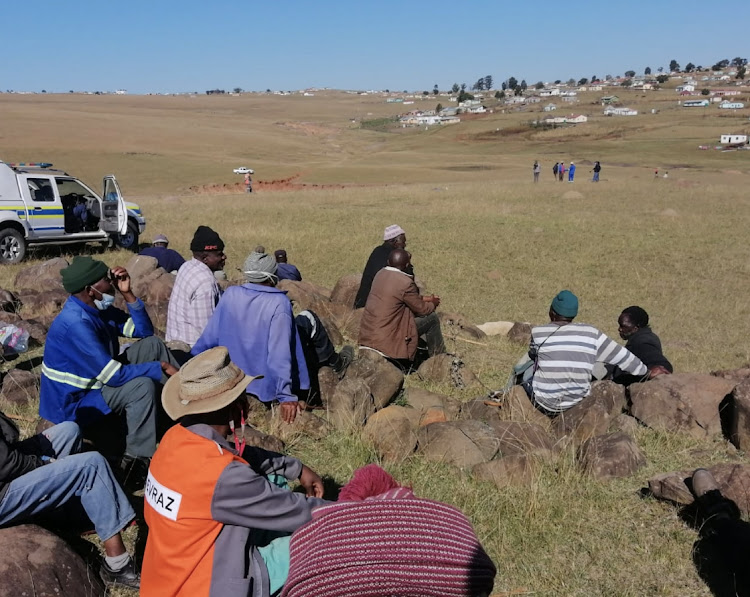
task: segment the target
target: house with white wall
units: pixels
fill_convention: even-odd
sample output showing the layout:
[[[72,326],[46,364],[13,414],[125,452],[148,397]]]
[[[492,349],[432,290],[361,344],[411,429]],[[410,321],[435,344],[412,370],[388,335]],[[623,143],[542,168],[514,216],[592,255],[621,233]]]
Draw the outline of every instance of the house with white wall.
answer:
[[[722,134],[720,137],[720,144],[748,144],[748,135],[744,134]]]

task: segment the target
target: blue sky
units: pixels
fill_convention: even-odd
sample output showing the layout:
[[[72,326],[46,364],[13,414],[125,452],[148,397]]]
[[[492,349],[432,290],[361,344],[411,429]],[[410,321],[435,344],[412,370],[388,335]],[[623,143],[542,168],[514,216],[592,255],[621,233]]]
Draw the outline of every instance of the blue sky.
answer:
[[[529,82],[621,74],[630,68],[641,74],[645,67],[667,66],[671,59],[709,66],[722,58],[749,57],[746,28],[747,1],[725,0],[717,5],[695,0],[640,0],[567,2],[542,0],[523,2],[500,0],[452,2],[364,1],[264,1],[214,0],[210,2],[185,1],[37,0],[32,3],[12,2],[2,6],[0,90],[114,90],[122,87],[133,93],[242,88],[247,90],[296,89],[315,86],[348,89],[430,90],[436,82],[443,90],[454,82],[470,84],[488,73],[497,82],[512,76]]]

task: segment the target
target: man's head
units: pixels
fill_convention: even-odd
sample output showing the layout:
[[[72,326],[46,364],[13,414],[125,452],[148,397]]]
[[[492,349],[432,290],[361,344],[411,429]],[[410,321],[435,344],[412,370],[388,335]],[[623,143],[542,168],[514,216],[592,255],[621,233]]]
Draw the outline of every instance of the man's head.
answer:
[[[570,290],[562,290],[556,295],[552,301],[549,312],[550,321],[572,321],[577,315],[579,306],[578,299]]]
[[[168,380],[163,389],[162,402],[165,411],[171,419],[187,424],[204,423],[209,425],[228,426],[241,424],[247,409],[246,389],[254,377],[245,375],[230,359],[226,347],[217,347],[206,351],[188,361],[179,371]]]
[[[163,234],[158,234],[160,235],[155,236],[152,242],[153,246],[158,247],[167,247],[169,243],[167,236]]]
[[[264,253],[253,252],[247,258],[244,264],[243,271],[248,282],[258,284],[269,286],[275,286],[278,282],[278,278],[276,274],[277,268],[277,263],[274,257]]]
[[[266,253],[266,250],[264,246],[263,245],[259,245],[254,248],[253,252],[260,253]]]
[[[625,341],[632,336],[637,331],[642,328],[648,327],[649,321],[649,316],[645,310],[638,306],[630,306],[623,310],[618,319],[618,331],[621,338]]]
[[[199,226],[195,233],[190,246],[194,258],[202,262],[206,265],[213,271],[222,270],[226,261],[226,256],[224,253],[224,243],[217,233],[207,226]]]
[[[287,252],[283,249],[279,249],[274,252],[274,255],[277,263],[287,263]]]
[[[109,299],[110,305],[114,296],[115,290],[110,269],[104,262],[94,259],[89,256],[76,256],[68,267],[61,270],[63,285],[65,290],[90,306],[94,306],[96,301],[105,302]]]
[[[399,226],[395,224],[385,227],[384,234],[384,241],[390,244],[395,248],[404,249],[406,245],[406,235],[404,230]]]
[[[398,269],[401,271],[407,271],[411,262],[411,256],[409,252],[403,249],[394,249],[389,255],[387,262],[388,266]]]

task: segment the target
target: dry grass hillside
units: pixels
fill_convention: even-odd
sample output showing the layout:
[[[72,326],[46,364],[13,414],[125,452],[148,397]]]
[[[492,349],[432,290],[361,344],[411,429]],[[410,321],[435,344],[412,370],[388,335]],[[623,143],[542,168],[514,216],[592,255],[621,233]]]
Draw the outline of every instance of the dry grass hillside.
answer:
[[[603,117],[598,93],[581,94],[579,103],[552,114],[588,114],[589,122],[573,128],[544,131],[528,128],[546,102],[525,111],[497,111],[459,124],[426,130],[368,130],[360,121],[390,117],[411,107],[433,107],[442,97],[403,107],[379,97],[320,91],[314,97],[257,95],[234,97],[24,96],[0,95],[0,158],[9,161],[47,160],[93,184],[103,174],[115,172],[127,197],[140,203],[148,220],[147,237],[162,231],[184,255],[197,224],[212,225],[227,243],[229,277],[238,278],[243,259],[256,244],[285,249],[306,279],[331,287],[341,275],[360,271],[386,225],[397,222],[406,229],[418,276],[444,300],[441,309],[462,313],[475,323],[497,320],[544,321],[551,297],[562,288],[571,288],[582,300],[579,318],[616,337],[616,319],[622,308],[637,303],[647,310],[676,370],[706,372],[750,362],[746,325],[749,316],[750,250],[744,240],[750,223],[750,152],[698,151],[698,145],[717,145],[721,133],[748,131],[750,111],[678,108],[676,92],[668,89],[657,92],[618,91],[624,105],[640,110],[637,117]],[[696,440],[641,428],[635,436],[649,463],[634,478],[598,483],[577,471],[570,449],[541,470],[530,488],[501,490],[416,456],[388,469],[420,495],[455,503],[469,515],[498,568],[496,593],[510,595],[710,595],[689,559],[696,533],[679,519],[675,507],[638,496],[648,477],[659,472],[745,459],[721,439]],[[377,458],[358,436],[334,434],[322,441],[295,440],[289,450],[322,473],[344,483],[354,469]],[[458,353],[489,389],[504,385],[510,366],[525,350],[505,339],[489,338],[479,346],[448,339],[449,349]],[[242,164],[255,168],[258,183],[294,177],[294,185],[245,195],[231,186],[242,179],[231,171]],[[552,181],[551,165],[557,160],[579,164],[575,184]],[[19,265],[0,269],[0,286],[10,287]],[[589,183],[591,163],[602,161],[601,183]],[[531,183],[531,165],[538,158],[543,166],[541,183]],[[109,252],[103,257],[111,264],[127,262],[126,252]],[[465,400],[477,396],[445,387],[432,387]],[[669,178],[654,179],[653,169],[669,172]]]

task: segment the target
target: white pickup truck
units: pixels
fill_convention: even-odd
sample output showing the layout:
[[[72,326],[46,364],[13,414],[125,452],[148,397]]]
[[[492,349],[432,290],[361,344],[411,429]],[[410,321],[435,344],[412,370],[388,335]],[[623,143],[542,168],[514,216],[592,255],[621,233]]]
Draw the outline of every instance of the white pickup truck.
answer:
[[[51,245],[97,242],[109,245],[114,243],[126,249],[137,250],[139,236],[144,232],[146,223],[138,205],[125,202],[114,175],[103,177],[103,193],[101,197],[84,183],[63,171],[54,169],[50,163],[11,164],[0,161],[0,264],[21,262],[28,246]]]

